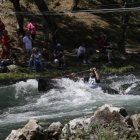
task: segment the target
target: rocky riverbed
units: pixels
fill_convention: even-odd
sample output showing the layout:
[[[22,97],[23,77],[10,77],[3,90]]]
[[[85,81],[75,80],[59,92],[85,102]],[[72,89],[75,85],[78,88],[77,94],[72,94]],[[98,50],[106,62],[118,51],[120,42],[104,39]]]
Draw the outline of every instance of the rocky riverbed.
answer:
[[[60,140],[100,140],[104,139],[113,140],[123,140],[127,139],[131,140],[131,139],[135,140],[139,140],[140,138],[140,114],[129,115],[125,109],[125,108],[112,107],[112,106],[105,104],[92,114],[88,116],[83,117],[74,119],[70,121],[63,125],[61,122],[54,122],[48,127],[43,127],[40,125],[38,120],[31,119],[24,127],[17,130],[12,130],[8,137],[7,136],[6,140],[53,140],[51,139]]]

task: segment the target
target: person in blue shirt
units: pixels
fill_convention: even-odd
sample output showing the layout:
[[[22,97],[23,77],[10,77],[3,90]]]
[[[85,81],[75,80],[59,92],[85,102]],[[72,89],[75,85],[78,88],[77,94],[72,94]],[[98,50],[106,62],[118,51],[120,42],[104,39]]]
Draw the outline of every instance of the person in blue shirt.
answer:
[[[29,62],[29,66],[34,70],[41,70],[42,66],[42,56],[38,49],[39,48],[34,48],[33,47],[32,52]]]

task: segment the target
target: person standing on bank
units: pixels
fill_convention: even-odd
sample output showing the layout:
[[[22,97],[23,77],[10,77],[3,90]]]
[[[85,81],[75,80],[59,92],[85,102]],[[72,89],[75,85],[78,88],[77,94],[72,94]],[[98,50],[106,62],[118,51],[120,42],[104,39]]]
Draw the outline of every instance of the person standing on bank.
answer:
[[[26,57],[30,58],[32,51],[32,39],[30,34],[31,33],[27,31],[25,36],[23,38],[23,47]]]
[[[36,36],[36,25],[37,24],[33,23],[32,19],[30,19],[26,26],[27,31],[29,32],[32,38],[32,41],[34,41]]]

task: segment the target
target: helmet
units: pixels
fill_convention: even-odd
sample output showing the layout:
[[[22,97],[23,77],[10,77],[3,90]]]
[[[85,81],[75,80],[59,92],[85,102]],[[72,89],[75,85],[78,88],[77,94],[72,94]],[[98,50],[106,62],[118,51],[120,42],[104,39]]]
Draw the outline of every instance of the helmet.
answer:
[[[58,63],[60,61],[58,59],[54,59],[54,63]]]

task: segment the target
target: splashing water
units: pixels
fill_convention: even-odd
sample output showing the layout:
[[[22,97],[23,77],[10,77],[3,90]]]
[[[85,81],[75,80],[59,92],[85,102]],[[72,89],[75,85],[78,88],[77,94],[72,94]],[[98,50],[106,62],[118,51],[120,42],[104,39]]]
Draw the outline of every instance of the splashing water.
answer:
[[[139,86],[140,82],[140,79],[137,79],[135,75],[131,74],[129,75],[119,76],[121,77],[117,76],[110,77],[107,79],[112,80],[113,80],[112,84],[109,85],[109,87],[117,91],[118,91],[119,94],[133,94],[137,93],[134,91],[135,93],[129,93],[134,90],[132,90],[132,89]]]
[[[7,104],[1,109],[0,116],[0,126],[6,126],[10,124],[14,124],[24,122],[32,118],[35,118],[40,120],[49,119],[65,118],[67,116],[82,116],[86,114],[89,114],[93,112],[100,106],[104,104],[110,104],[114,106],[121,107],[125,107],[129,111],[134,111],[140,112],[140,99],[139,90],[140,78],[132,74],[128,75],[120,76],[108,76],[107,78],[103,78],[101,85],[102,86],[95,89],[89,88],[83,81],[79,81],[75,82],[69,79],[64,78],[60,79],[56,79],[57,85],[58,88],[54,88],[46,92],[39,93],[37,89],[38,83],[36,80],[28,80],[25,82],[22,81],[12,85],[0,87],[0,95],[4,96],[0,98],[6,98],[8,102],[4,104]],[[118,91],[119,94],[113,95],[115,94],[109,94],[105,92],[101,87],[106,85],[110,88],[114,90]],[[121,95],[120,93],[128,94],[126,95]],[[12,98],[12,103],[11,101]]]

